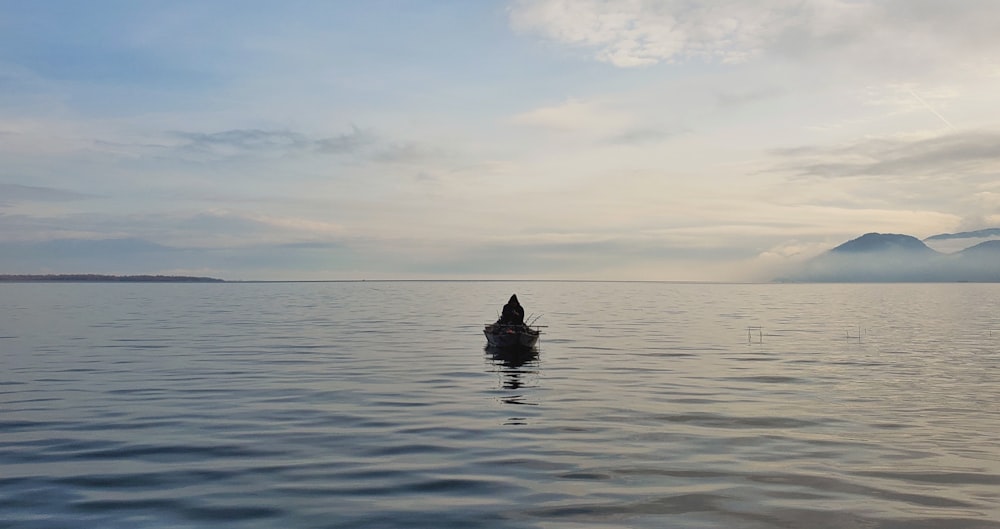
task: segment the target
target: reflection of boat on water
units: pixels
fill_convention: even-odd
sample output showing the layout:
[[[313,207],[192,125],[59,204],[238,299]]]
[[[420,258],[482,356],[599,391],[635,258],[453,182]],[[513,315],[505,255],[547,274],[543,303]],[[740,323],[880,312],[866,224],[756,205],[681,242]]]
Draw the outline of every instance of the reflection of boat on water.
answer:
[[[494,323],[485,325],[484,332],[489,346],[496,348],[507,349],[529,349],[535,346],[541,333],[539,328],[521,324],[508,324]]]
[[[539,354],[537,348],[496,348],[488,345],[484,348],[497,372],[502,378],[501,389],[507,392],[513,392],[502,396],[500,400],[507,404],[533,406],[537,404],[528,401],[524,391],[534,386],[530,382],[530,377],[538,373],[538,366]],[[507,424],[525,424],[525,417],[512,417]]]
[[[538,360],[538,352],[537,348],[499,348],[487,345],[485,350],[489,355],[495,365],[501,368],[504,373],[520,373],[520,368]]]

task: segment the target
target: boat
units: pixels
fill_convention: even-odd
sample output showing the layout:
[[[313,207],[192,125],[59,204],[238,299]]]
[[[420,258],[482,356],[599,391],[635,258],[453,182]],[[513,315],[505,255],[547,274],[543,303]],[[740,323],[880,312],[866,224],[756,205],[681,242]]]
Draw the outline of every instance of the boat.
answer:
[[[484,333],[490,347],[507,349],[514,348],[518,348],[527,349],[535,346],[541,333],[539,328],[521,324],[502,324],[498,322],[486,324],[484,328]]]

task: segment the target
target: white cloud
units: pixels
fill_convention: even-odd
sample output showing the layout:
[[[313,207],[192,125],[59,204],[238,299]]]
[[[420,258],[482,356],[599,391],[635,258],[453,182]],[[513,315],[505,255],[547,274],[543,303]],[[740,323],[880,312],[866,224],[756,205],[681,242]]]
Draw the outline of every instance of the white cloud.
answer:
[[[514,3],[510,11],[511,24],[516,30],[537,34],[557,42],[592,49],[597,59],[621,67],[645,66],[661,62],[675,62],[694,58],[716,60],[724,62],[741,62],[761,51],[780,32],[795,20],[797,2],[789,0],[774,0],[767,2],[700,2],[633,0],[616,2],[565,0],[522,0]]]
[[[841,0],[762,0],[751,2],[736,0],[713,0],[698,2],[679,0],[516,0],[508,11],[512,28],[523,33],[538,35],[553,42],[589,50],[597,60],[623,68],[697,60],[739,63],[768,52],[795,59],[814,59],[846,52],[859,63],[880,68],[927,68],[935,64],[953,62],[955,49],[966,50],[969,63],[994,55],[1000,34],[994,30],[1000,23],[1000,15],[993,2],[981,0],[947,3],[930,0],[891,0],[875,1]]]
[[[537,108],[514,116],[511,120],[517,124],[533,126],[559,131],[603,131],[619,129],[630,124],[633,120],[625,113],[606,108],[595,102],[572,98],[558,105]]]

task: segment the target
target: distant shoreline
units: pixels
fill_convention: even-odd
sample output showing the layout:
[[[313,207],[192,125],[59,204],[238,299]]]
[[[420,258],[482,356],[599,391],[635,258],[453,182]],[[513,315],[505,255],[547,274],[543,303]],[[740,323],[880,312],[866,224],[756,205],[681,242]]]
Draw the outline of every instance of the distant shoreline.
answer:
[[[204,283],[214,283],[225,282],[225,280],[211,277],[177,276],[155,275],[115,275],[93,274],[26,274],[20,275],[0,274],[0,282],[141,282]]]

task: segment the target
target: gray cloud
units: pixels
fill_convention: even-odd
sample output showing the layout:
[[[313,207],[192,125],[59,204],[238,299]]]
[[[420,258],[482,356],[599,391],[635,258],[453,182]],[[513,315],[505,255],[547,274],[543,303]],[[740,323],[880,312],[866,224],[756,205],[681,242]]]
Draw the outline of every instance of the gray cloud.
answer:
[[[316,154],[325,155],[348,156],[377,163],[402,164],[412,164],[445,157],[447,153],[421,143],[412,141],[390,142],[355,126],[350,132],[338,136],[318,138],[313,138],[301,133],[285,130],[239,129],[210,133],[186,132],[172,132],[175,137],[181,138],[185,142],[169,149],[183,158],[199,161],[210,161],[246,157],[286,156]]]
[[[33,202],[57,202],[81,200],[95,197],[95,195],[69,190],[38,186],[28,186],[16,184],[10,184],[0,183],[0,206],[16,202],[28,201]]]
[[[174,131],[169,134],[182,140],[180,144],[166,148],[185,158],[200,160],[212,160],[251,156],[279,156],[314,153],[334,155],[360,155],[365,153],[368,148],[380,142],[376,136],[353,126],[350,132],[332,137],[314,138],[302,133],[286,130],[238,129],[207,133],[183,131]]]
[[[211,161],[249,157],[267,157],[317,154],[324,155],[348,156],[377,163],[403,164],[420,162],[439,158],[446,155],[441,151],[420,143],[410,141],[390,142],[368,131],[353,126],[351,132],[331,137],[314,138],[301,133],[285,130],[238,129],[209,133],[187,132],[172,132],[173,136],[185,140],[180,144],[169,149],[183,158],[198,161]]]
[[[699,245],[697,241],[668,243],[658,238],[634,239],[609,238],[579,242],[540,241],[533,233],[530,241],[487,242],[444,244],[439,251],[427,251],[427,241],[416,239],[379,240],[368,236],[316,231],[230,214],[212,212],[185,216],[156,214],[122,217],[89,214],[57,219],[15,219],[0,214],[0,234],[20,224],[21,239],[0,241],[0,269],[8,273],[163,273],[172,270],[226,270],[225,278],[271,278],[279,269],[281,277],[302,277],[315,273],[317,277],[434,277],[443,275],[478,276],[595,276],[629,262],[653,269],[664,262],[688,263],[692,268],[711,261],[753,258],[757,251],[727,244]],[[71,225],[76,229],[72,232],[55,229]]]
[[[227,279],[255,279],[272,276],[277,269],[286,277],[325,271],[330,269],[331,265],[349,270],[363,270],[378,265],[360,260],[352,248],[344,245],[326,244],[258,244],[229,248],[203,248],[160,245],[140,238],[121,238],[117,239],[63,239],[35,242],[26,241],[0,242],[0,271],[15,274],[56,273],[146,274],[170,273],[174,270],[225,270],[225,272],[211,274]]]
[[[612,137],[607,142],[618,145],[636,145],[654,143],[682,134],[688,131],[673,131],[651,128],[642,128],[629,130]]]
[[[756,102],[779,97],[786,92],[776,87],[767,87],[749,90],[719,92],[716,96],[718,106],[722,108],[729,109],[740,107]]]
[[[1000,237],[1000,228],[989,228],[974,231],[955,233],[948,233],[935,235],[927,238],[926,240],[939,240],[962,239],[972,239],[996,237]]]
[[[188,140],[187,147],[197,149],[210,149],[214,147],[232,147],[240,150],[300,148],[310,143],[304,135],[287,131],[273,131],[254,129],[238,129],[212,133],[174,132],[178,137]]]
[[[369,263],[359,265],[352,245],[360,239],[346,237],[336,231],[337,226],[295,219],[250,216],[223,212],[206,212],[195,214],[149,214],[122,216],[94,213],[55,217],[0,214],[0,271],[7,273],[108,273],[125,274],[168,273],[172,270],[226,270],[229,278],[247,278],[274,277],[274,270],[283,270],[292,278],[315,271],[348,266],[362,270],[376,265]]]
[[[333,137],[320,139],[315,141],[315,147],[317,151],[326,154],[346,154],[355,153],[377,141],[374,135],[364,131],[355,126],[352,126],[352,132]]]
[[[68,221],[64,218],[45,217],[20,214],[0,214],[0,241],[22,241],[43,240],[57,238],[69,238],[89,235],[93,233],[87,226],[80,226],[77,222]]]
[[[0,269],[8,273],[143,273],[177,266],[183,262],[176,250],[139,239],[123,238],[119,239],[59,239],[44,241],[0,241]]]
[[[922,140],[862,140],[848,145],[829,148],[821,147],[802,147],[771,151],[775,155],[792,160],[780,169],[802,176],[816,176],[830,178],[861,176],[968,176],[1000,173],[1000,131],[977,131],[952,134]]]
[[[435,159],[444,156],[444,153],[426,146],[413,142],[397,143],[386,145],[373,153],[371,159],[376,162],[402,164],[409,163],[416,163],[431,159]]]
[[[528,275],[552,275],[577,276],[616,268],[623,262],[639,263],[651,265],[668,261],[691,263],[699,263],[717,260],[749,259],[755,256],[757,252],[747,248],[726,246],[705,246],[699,247],[665,243],[653,240],[645,241],[609,239],[600,241],[584,242],[513,242],[484,244],[466,247],[462,251],[449,254],[443,254],[425,262],[412,263],[407,271],[429,274],[438,273],[464,275],[484,274],[505,276]]]
[[[103,213],[82,213],[64,216],[0,215],[0,241],[42,241],[64,239],[94,240],[115,238],[141,239],[169,246],[178,245],[205,247],[235,247],[266,243],[335,242],[344,238],[343,229],[337,224],[290,217],[274,217],[249,213],[221,211],[192,213],[153,213],[122,215]]]

